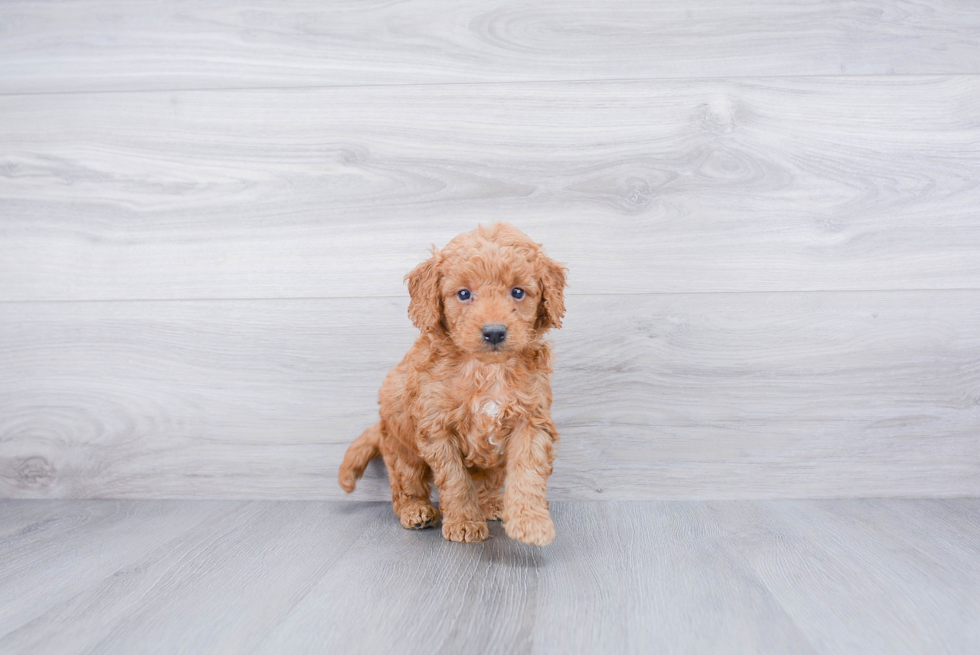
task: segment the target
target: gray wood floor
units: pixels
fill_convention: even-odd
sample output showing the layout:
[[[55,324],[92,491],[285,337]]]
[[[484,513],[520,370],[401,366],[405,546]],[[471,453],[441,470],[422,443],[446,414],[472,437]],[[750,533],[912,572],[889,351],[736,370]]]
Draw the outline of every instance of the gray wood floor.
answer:
[[[490,542],[468,545],[444,543],[437,530],[404,531],[385,503],[197,501],[0,501],[0,652],[7,653],[371,653],[669,653],[976,653],[980,648],[980,500],[889,500],[583,502],[553,504],[559,537],[544,550],[512,542],[495,523]]]

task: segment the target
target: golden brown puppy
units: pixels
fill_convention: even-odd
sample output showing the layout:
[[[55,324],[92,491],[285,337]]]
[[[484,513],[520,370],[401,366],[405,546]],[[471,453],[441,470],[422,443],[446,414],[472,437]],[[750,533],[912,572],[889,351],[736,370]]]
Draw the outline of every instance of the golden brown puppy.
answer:
[[[349,494],[371,459],[381,454],[389,474],[394,510],[406,529],[432,526],[440,515],[430,502],[430,481],[438,487],[444,539],[455,541],[480,541],[488,538],[487,520],[504,519],[506,535],[528,544],[545,545],[554,539],[554,528],[545,498],[547,477],[552,473],[553,445],[560,438],[550,415],[551,346],[543,337],[549,328],[560,328],[564,312],[565,268],[545,255],[540,246],[510,224],[500,223],[461,234],[406,276],[411,298],[408,314],[422,333],[402,361],[387,375],[380,392],[380,421],[366,430],[349,448],[339,471],[339,484]]]

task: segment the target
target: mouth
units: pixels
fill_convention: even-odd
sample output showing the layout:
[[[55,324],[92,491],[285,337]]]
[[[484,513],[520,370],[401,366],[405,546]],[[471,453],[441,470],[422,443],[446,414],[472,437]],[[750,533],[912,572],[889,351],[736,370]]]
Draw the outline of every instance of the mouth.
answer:
[[[503,344],[485,344],[477,350],[477,354],[490,357],[495,359],[500,356],[509,357],[511,349]]]

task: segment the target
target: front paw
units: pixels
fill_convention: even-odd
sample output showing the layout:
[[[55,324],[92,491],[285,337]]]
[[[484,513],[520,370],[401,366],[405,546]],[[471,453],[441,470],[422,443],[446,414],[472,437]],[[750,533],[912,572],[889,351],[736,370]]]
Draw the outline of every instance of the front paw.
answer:
[[[444,539],[456,542],[477,542],[485,540],[489,538],[489,532],[488,527],[485,521],[459,521],[447,522],[444,518],[442,528],[442,532]]]
[[[540,546],[545,546],[551,543],[555,536],[555,530],[553,522],[548,512],[522,513],[510,518],[504,524],[506,534],[511,538],[526,544]]]

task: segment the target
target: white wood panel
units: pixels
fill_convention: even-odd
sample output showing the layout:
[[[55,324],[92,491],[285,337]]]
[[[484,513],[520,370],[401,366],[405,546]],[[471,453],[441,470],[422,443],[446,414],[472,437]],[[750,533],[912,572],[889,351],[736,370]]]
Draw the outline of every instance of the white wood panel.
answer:
[[[478,544],[449,544],[437,530],[404,531],[389,507],[378,503],[160,501],[0,501],[0,519],[29,527],[15,536],[0,536],[0,552],[17,556],[0,558],[0,652],[39,655],[162,653],[575,653],[752,653],[973,654],[980,646],[980,547],[980,502],[976,500],[885,500],[553,503],[557,539],[547,548],[530,547],[506,538],[499,523],[491,523],[492,539]]]
[[[825,293],[648,295],[571,298],[566,328],[556,334],[555,416],[563,437],[550,490],[554,498],[715,498],[976,495],[980,488],[980,291]],[[340,498],[334,475],[347,444],[376,416],[375,395],[385,372],[398,361],[415,336],[401,299],[57,303],[6,303],[0,326],[0,495],[17,497],[282,498]],[[383,467],[375,462],[354,498],[378,500],[387,496]]]
[[[403,275],[426,256],[426,249],[482,222],[511,220],[571,267],[571,293],[930,288],[978,288],[980,279],[980,76],[916,78],[829,78],[686,82],[478,85],[302,90],[0,96],[0,300],[398,296]]]
[[[136,89],[221,88],[549,80],[859,74],[980,73],[980,14],[969,0],[861,1],[734,2],[729,0],[686,0],[682,3],[617,0],[540,0],[532,3],[494,0],[387,2],[256,0],[244,3],[221,0],[169,1],[76,0],[65,2],[5,1],[0,8],[0,93]]]

